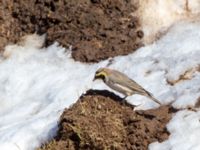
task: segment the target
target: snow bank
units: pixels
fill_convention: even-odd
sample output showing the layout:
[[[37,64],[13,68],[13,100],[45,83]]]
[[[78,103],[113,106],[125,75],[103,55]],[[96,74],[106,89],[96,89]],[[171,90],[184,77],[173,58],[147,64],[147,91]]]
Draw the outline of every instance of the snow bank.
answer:
[[[177,22],[181,20],[195,20],[199,19],[200,9],[200,0],[138,0],[138,5],[139,7],[137,16],[139,16],[141,20],[142,28],[144,31],[145,35],[144,39],[145,43],[150,43],[154,41],[157,39],[168,30],[170,26]]]
[[[170,133],[169,139],[161,143],[156,142],[152,144],[150,144],[149,149],[152,150],[195,150],[199,150],[200,148],[199,138],[200,134],[200,120],[199,122],[200,115],[200,111],[197,112],[189,111],[184,110],[186,111],[181,111],[179,112],[175,115],[167,126],[167,128],[171,134]]]
[[[91,65],[83,64],[74,61],[71,57],[70,51],[58,46],[57,42],[48,48],[38,49],[34,42],[27,45],[27,43],[21,44],[24,46],[16,45],[11,45],[7,46],[4,55],[6,55],[6,59],[1,58],[0,69],[0,149],[5,150],[29,150],[39,146],[44,141],[50,138],[55,134],[59,117],[65,107],[68,107],[76,101],[84,91],[91,87],[94,70],[98,69],[98,65]],[[28,40],[29,43],[31,40]]]

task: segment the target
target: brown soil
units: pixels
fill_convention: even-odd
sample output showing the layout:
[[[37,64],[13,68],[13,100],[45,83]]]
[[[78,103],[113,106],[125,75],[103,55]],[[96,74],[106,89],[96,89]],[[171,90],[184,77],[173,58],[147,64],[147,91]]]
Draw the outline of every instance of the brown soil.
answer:
[[[124,55],[134,51],[142,45],[143,32],[140,29],[140,22],[137,17],[133,17],[134,13],[137,9],[137,4],[132,0],[33,0],[29,1],[19,0],[1,0],[0,3],[0,51],[9,42],[17,42],[20,37],[29,33],[47,33],[47,44],[51,44],[52,42],[57,41],[62,45],[66,47],[72,45],[73,49],[72,55],[75,59],[75,60],[87,62],[96,62],[100,60],[119,55]]]
[[[146,150],[149,144],[156,141],[160,142],[167,139],[169,134],[166,129],[166,124],[170,119],[174,110],[167,106],[163,106],[158,109],[154,109],[146,111],[133,111],[133,106],[126,103],[121,103],[121,98],[107,91],[94,91],[90,90],[78,100],[79,101],[70,108],[71,109],[66,109],[61,117],[60,122],[58,134],[56,138],[47,145],[43,145],[42,150],[99,150],[103,150],[107,149],[112,150]]]

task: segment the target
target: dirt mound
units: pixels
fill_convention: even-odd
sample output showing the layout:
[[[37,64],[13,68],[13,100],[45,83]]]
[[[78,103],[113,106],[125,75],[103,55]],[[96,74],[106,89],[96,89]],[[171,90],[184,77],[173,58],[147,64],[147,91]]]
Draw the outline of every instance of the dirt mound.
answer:
[[[48,33],[47,44],[51,44],[52,42],[57,41],[64,46],[68,47],[72,44],[73,50],[72,54],[75,60],[87,62],[96,62],[100,60],[119,55],[124,55],[132,52],[142,45],[142,41],[143,33],[140,29],[140,23],[138,17],[133,17],[134,13],[137,9],[137,5],[131,0],[79,0],[34,0],[28,1],[14,0],[0,1],[0,41],[1,39],[0,47],[1,51],[8,42],[16,42],[23,35],[36,32],[41,33]]]
[[[99,150],[107,149],[124,150],[124,149],[131,150],[146,150],[149,144],[156,141],[160,142],[167,139],[169,134],[166,129],[166,124],[170,119],[173,111],[174,110],[167,106],[163,106],[158,109],[154,109],[146,111],[139,111],[137,112],[133,111],[133,107],[125,103],[126,104],[121,103],[121,98],[107,91],[90,91],[85,95],[83,95],[77,103],[73,105],[70,109],[66,109],[61,117],[60,122],[58,134],[55,140],[44,146],[40,149],[45,150],[61,149],[64,150],[92,149]]]

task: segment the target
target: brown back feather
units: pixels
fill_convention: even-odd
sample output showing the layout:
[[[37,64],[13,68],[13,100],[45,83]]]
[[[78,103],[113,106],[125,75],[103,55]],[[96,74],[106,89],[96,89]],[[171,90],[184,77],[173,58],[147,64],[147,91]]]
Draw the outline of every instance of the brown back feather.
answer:
[[[128,77],[128,76],[118,71],[114,70],[113,72],[115,75],[113,77],[116,83],[119,84],[120,84],[129,88],[135,91],[140,93],[141,94],[145,95],[149,95],[147,91],[141,86],[136,82]]]

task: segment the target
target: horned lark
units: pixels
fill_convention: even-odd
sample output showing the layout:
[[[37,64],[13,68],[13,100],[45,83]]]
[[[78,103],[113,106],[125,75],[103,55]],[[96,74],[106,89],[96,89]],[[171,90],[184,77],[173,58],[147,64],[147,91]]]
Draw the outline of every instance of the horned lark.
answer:
[[[130,96],[134,94],[137,94],[142,95],[148,97],[154,101],[155,102],[161,105],[161,103],[155,98],[154,98],[152,94],[144,89],[144,88],[124,74],[118,71],[106,68],[101,68],[96,71],[95,76],[93,80],[99,79],[103,80],[104,83],[111,88],[125,95],[124,99],[128,96]]]

